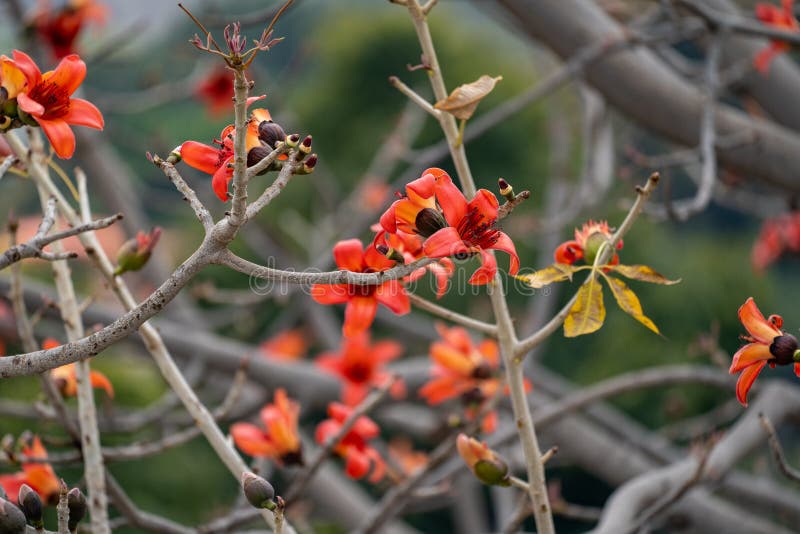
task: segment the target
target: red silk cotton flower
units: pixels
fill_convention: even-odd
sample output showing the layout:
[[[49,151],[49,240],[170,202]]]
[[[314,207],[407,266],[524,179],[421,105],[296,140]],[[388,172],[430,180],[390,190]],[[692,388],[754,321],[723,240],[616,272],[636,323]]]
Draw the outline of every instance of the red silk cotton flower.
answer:
[[[20,487],[25,483],[38,493],[45,503],[54,504],[58,502],[59,488],[59,480],[50,464],[45,461],[48,455],[38,436],[33,436],[22,449],[22,454],[35,461],[22,463],[22,472],[10,474],[0,474],[0,486],[6,493],[9,501],[16,503]]]
[[[771,264],[776,261],[787,252],[800,253],[800,211],[795,211],[764,221],[758,237],[754,243],[751,253],[751,261],[754,269],[758,272],[762,272]]]
[[[766,3],[757,3],[755,7],[755,13],[757,18],[765,24],[777,29],[796,32],[800,32],[800,25],[794,15],[793,8],[794,0],[781,0],[781,7]],[[773,59],[779,54],[787,51],[791,49],[790,44],[782,41],[772,40],[768,46],[760,51],[754,58],[753,63],[756,69],[763,74],[766,74]]]
[[[71,97],[84,80],[86,73],[86,64],[76,55],[70,55],[61,60],[56,69],[42,74],[38,67],[28,55],[15,49],[13,53],[14,62],[25,75],[25,89],[18,90],[17,99],[18,111],[35,120],[50,141],[58,157],[66,159],[73,155],[75,148],[75,137],[69,125],[78,125],[103,130],[104,121],[101,113],[94,105],[85,100]]]
[[[218,116],[223,114],[231,109],[233,105],[234,91],[234,77],[231,70],[220,64],[208,72],[205,77],[201,80],[195,91],[195,96],[206,104],[209,114],[213,116]]]
[[[325,353],[316,360],[316,364],[321,368],[341,378],[343,383],[342,401],[349,406],[354,406],[360,403],[367,395],[371,387],[381,387],[391,379],[391,374],[383,368],[386,363],[399,357],[403,350],[403,346],[394,341],[384,340],[371,344],[369,332],[362,332],[350,338],[345,338],[339,351],[335,353],[331,352]],[[405,394],[404,382],[398,381],[391,388],[392,397],[399,398]]]
[[[575,239],[561,244],[554,252],[554,259],[558,263],[571,265],[582,259],[586,263],[591,265],[594,261],[596,255],[602,243],[609,241],[612,237],[612,233],[606,221],[594,221],[590,220],[579,229],[575,228]],[[608,264],[615,265],[619,263],[619,256],[615,253]],[[617,250],[623,248],[623,243],[621,240],[616,246]]]
[[[237,447],[248,455],[266,457],[271,459],[282,465],[287,464],[303,464],[302,445],[298,432],[298,421],[300,408],[298,403],[290,399],[284,389],[280,388],[275,391],[274,402],[263,407],[260,416],[264,429],[249,423],[242,422],[231,425],[230,432]]]
[[[227,202],[229,196],[228,189],[229,184],[233,177],[234,147],[234,140],[235,130],[234,125],[229,125],[222,130],[219,138],[213,141],[216,146],[211,146],[192,140],[184,142],[179,149],[182,160],[190,166],[208,174],[212,175],[212,187],[215,193],[220,200]],[[273,123],[267,109],[257,109],[252,112],[247,125],[246,135],[247,165],[252,166],[272,151],[276,140],[283,140],[282,129]],[[254,102],[263,99],[266,95],[247,98],[247,106]],[[284,160],[288,157],[284,154],[277,159]],[[265,142],[269,143],[270,148],[264,147]],[[280,131],[277,137],[275,131]],[[267,125],[274,126],[268,129]]]
[[[747,393],[766,364],[772,366],[794,364],[794,373],[800,377],[800,350],[798,350],[798,340],[792,335],[781,330],[783,323],[782,317],[778,315],[771,315],[765,320],[751,296],[739,309],[738,314],[741,321],[749,335],[741,337],[749,343],[740,348],[733,357],[729,372],[732,374],[742,372],[737,381],[736,390],[737,398],[742,405],[747,406]]]
[[[105,23],[108,10],[106,6],[93,0],[68,0],[62,8],[54,10],[46,0],[40,0],[37,11],[33,15],[31,24],[41,38],[47,43],[56,59],[60,59],[76,51],[74,44],[85,23],[90,22],[98,24]]]
[[[384,476],[386,467],[383,459],[375,448],[369,446],[368,441],[380,436],[380,429],[372,420],[365,416],[359,416],[352,427],[340,440],[333,449],[336,454],[345,459],[345,471],[348,476],[355,479],[360,479],[367,475],[372,467],[372,473],[368,480],[374,483],[380,481]],[[315,432],[316,443],[323,445],[339,433],[344,423],[351,415],[353,410],[339,403],[333,402],[328,405],[328,414],[330,418],[325,420],[318,425]]]
[[[350,338],[369,328],[373,321],[377,310],[378,303],[382,304],[398,315],[410,312],[410,301],[402,282],[398,280],[390,280],[378,285],[322,284],[314,284],[311,289],[311,297],[320,304],[334,304],[347,303],[343,328],[343,335]],[[369,273],[382,271],[391,268],[394,262],[385,257],[371,245],[364,249],[361,241],[357,239],[339,241],[332,250],[337,267],[341,269],[359,273]]]
[[[482,265],[469,280],[470,284],[479,285],[491,282],[497,271],[497,262],[489,250],[502,250],[510,255],[509,274],[516,274],[519,269],[519,259],[512,241],[507,235],[496,228],[499,204],[494,194],[484,189],[479,190],[469,203],[447,173],[441,169],[431,168],[423,172],[422,177],[406,185],[406,197],[395,202],[381,217],[380,223],[388,233],[404,232],[419,235],[425,238],[423,249],[425,256],[432,258],[444,258],[452,256],[458,259],[465,259],[477,254],[481,256]]]

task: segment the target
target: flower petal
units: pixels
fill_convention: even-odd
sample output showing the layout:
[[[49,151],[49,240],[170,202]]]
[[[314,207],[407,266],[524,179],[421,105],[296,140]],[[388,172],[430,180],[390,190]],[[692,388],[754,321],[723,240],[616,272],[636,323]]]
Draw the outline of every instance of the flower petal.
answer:
[[[219,199],[224,202],[228,202],[228,186],[233,177],[233,169],[228,166],[232,162],[233,156],[227,158],[223,163],[214,173],[212,179],[212,188]]]
[[[208,174],[213,175],[217,170],[219,166],[219,149],[205,144],[194,141],[186,141],[181,145],[180,152],[182,160],[187,164],[192,167]]]
[[[497,272],[497,266],[496,257],[488,251],[484,249],[479,249],[481,257],[482,264],[467,282],[473,285],[482,285],[487,284],[493,281]]]
[[[370,461],[368,456],[359,451],[354,446],[347,449],[345,471],[348,476],[354,479],[361,479],[369,472],[370,466]]]
[[[275,449],[266,433],[254,425],[249,423],[235,423],[230,428],[230,433],[236,446],[243,452],[251,456],[273,456]]]
[[[69,111],[61,119],[70,124],[84,126],[100,130],[104,128],[104,120],[102,115],[98,108],[91,103],[85,100],[77,98],[70,99]]]
[[[15,63],[24,74],[27,80],[29,89],[40,82],[42,76],[39,68],[30,56],[18,50],[14,50],[12,55]]]
[[[340,240],[333,248],[333,255],[337,266],[341,269],[356,272],[363,272],[365,267],[364,262],[364,252],[362,244],[359,239]]]
[[[345,319],[343,327],[343,335],[346,337],[351,337],[369,328],[373,322],[377,309],[378,302],[375,297],[369,296],[355,296],[348,301],[345,312]]]
[[[67,123],[60,119],[52,120],[47,120],[37,117],[37,121],[60,159],[70,159],[74,153],[76,144],[74,134]]]
[[[389,308],[392,312],[398,315],[407,314],[410,310],[410,301],[403,284],[396,280],[391,280],[377,287],[374,295],[378,302]]]
[[[314,300],[321,304],[338,304],[346,302],[351,298],[352,294],[349,285],[345,284],[314,284],[311,288],[311,295]]]
[[[734,354],[731,365],[729,369],[729,374],[734,374],[750,366],[762,361],[767,361],[775,357],[769,352],[769,346],[761,343],[751,343],[742,347]]]
[[[762,314],[755,303],[751,296],[738,310],[739,317],[743,325],[750,335],[758,341],[762,343],[771,344],[773,340],[776,336],[780,336],[782,332],[766,321]]]
[[[465,245],[456,229],[452,227],[447,227],[437,231],[426,240],[423,246],[423,250],[425,255],[432,258],[441,258],[463,253],[472,253],[471,249]]]
[[[54,71],[45,72],[42,76],[42,83],[53,83],[65,91],[68,95],[72,95],[82,83],[86,75],[86,64],[77,54],[71,54],[61,60]]]
[[[44,106],[29,97],[27,93],[20,93],[17,97],[17,101],[19,109],[37,118],[44,114],[45,110]]]
[[[510,255],[510,259],[509,274],[516,275],[519,270],[520,262],[514,244],[508,235],[500,231],[498,239],[495,244],[490,248],[503,251]]]
[[[499,203],[495,195],[486,189],[480,189],[469,203],[467,211],[477,210],[477,212],[481,217],[480,221],[488,224],[492,224],[497,220]]]
[[[463,194],[448,177],[447,181],[443,179],[437,181],[436,190],[436,198],[444,214],[446,220],[450,226],[457,227],[461,221],[466,216],[468,209],[468,205],[466,199]]]
[[[736,389],[736,394],[737,398],[742,405],[746,407],[747,405],[747,393],[766,364],[766,360],[762,362],[748,367],[744,369],[737,380]]]

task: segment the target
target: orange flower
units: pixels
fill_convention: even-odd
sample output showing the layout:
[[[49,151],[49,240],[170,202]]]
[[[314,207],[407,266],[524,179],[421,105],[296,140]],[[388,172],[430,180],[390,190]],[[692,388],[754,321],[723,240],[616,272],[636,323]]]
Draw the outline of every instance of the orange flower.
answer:
[[[796,32],[800,31],[800,25],[794,15],[793,8],[794,0],[781,0],[781,7],[765,3],[757,3],[755,7],[755,13],[757,18],[767,25],[778,29]],[[772,40],[768,46],[760,51],[755,57],[753,62],[756,69],[763,74],[766,74],[773,59],[779,54],[787,51],[791,49],[791,45],[783,41],[778,41]]]
[[[414,450],[410,440],[404,437],[395,437],[388,443],[388,453],[394,464],[398,466],[401,472],[402,478],[412,476],[427,465],[429,460],[427,454],[420,451]],[[400,479],[401,477],[390,473],[395,479]]]
[[[212,187],[216,195],[225,203],[228,199],[228,186],[233,177],[234,145],[234,138],[235,130],[234,125],[229,125],[222,130],[219,138],[213,141],[218,147],[208,145],[195,141],[187,141],[182,144],[179,150],[183,161],[192,167],[208,174],[212,175]],[[273,139],[269,134],[274,133],[274,129],[269,128],[267,124],[273,124],[266,109],[257,109],[252,112],[247,126],[246,137],[247,165],[252,166],[273,150],[271,148],[264,153],[263,143]],[[248,107],[254,102],[263,99],[266,95],[247,98]],[[286,159],[285,154],[277,159]]]
[[[298,432],[298,421],[300,410],[299,404],[289,398],[284,388],[278,388],[274,395],[274,402],[263,407],[259,415],[266,431],[250,423],[239,422],[231,426],[230,432],[237,447],[248,455],[268,457],[281,465],[303,464],[302,445]]]
[[[233,105],[234,91],[234,78],[232,72],[223,65],[219,64],[214,68],[210,70],[196,88],[195,96],[206,104],[209,113],[213,116],[218,116],[223,114],[231,109]]]
[[[77,383],[76,364],[73,363],[58,367],[50,371],[50,375],[56,385],[64,397],[73,397],[77,395]],[[110,398],[114,397],[113,385],[110,381],[104,374],[97,371],[90,371],[90,383],[93,388],[102,388]],[[48,338],[42,342],[42,348],[46,350],[55,348],[61,345],[56,339]]]
[[[792,335],[781,330],[783,323],[782,317],[778,315],[770,315],[766,321],[751,296],[738,310],[739,318],[749,335],[741,338],[749,343],[742,347],[734,354],[729,371],[730,374],[741,373],[737,381],[736,390],[737,398],[742,405],[747,406],[747,394],[752,385],[766,364],[771,366],[794,364],[794,373],[800,377],[800,351],[798,347],[798,340]]]
[[[423,246],[424,239],[420,236],[398,230],[394,233],[388,233],[379,225],[374,225],[371,229],[377,232],[373,244],[379,252],[388,258],[403,263],[410,263],[425,257]],[[436,283],[436,292],[437,298],[441,298],[447,291],[450,278],[455,270],[454,263],[448,258],[444,258],[417,269],[403,280],[412,282],[422,277],[427,270],[434,276]]]
[[[507,486],[509,485],[508,476],[508,467],[504,460],[502,460],[496,452],[490,449],[486,443],[480,442],[462,433],[458,435],[456,443],[458,452],[468,467],[479,480],[485,484]]]
[[[611,239],[612,233],[606,221],[597,221],[590,220],[579,230],[575,228],[575,240],[568,241],[561,244],[556,250],[554,254],[555,262],[572,265],[577,261],[583,259],[589,266],[593,263],[600,246]],[[615,265],[619,263],[619,256],[615,253],[607,265]],[[616,246],[617,250],[623,248],[623,243],[621,240]]]
[[[104,24],[106,19],[108,10],[106,6],[93,0],[69,0],[60,10],[53,10],[47,0],[40,0],[38,8],[32,19],[32,25],[40,37],[47,43],[56,59],[60,59],[74,52],[74,44],[82,28],[86,22]]]
[[[469,203],[446,172],[437,168],[430,168],[423,172],[422,177],[406,185],[407,197],[395,202],[380,219],[381,224],[388,233],[395,233],[399,230],[408,233],[421,235],[425,240],[423,247],[424,255],[431,258],[444,258],[452,256],[463,260],[479,253],[482,265],[469,280],[469,284],[480,285],[489,283],[498,271],[495,257],[487,251],[494,249],[506,251],[510,256],[509,274],[517,274],[519,267],[519,260],[513,243],[507,235],[496,228],[499,204],[494,194],[484,189],[479,190]]]
[[[368,441],[379,436],[381,430],[372,420],[365,416],[359,416],[350,430],[345,434],[334,448],[334,452],[345,459],[345,473],[353,479],[360,479],[367,475],[372,467],[372,473],[368,480],[374,483],[380,481],[385,473],[385,463],[379,452],[369,445]],[[317,443],[324,444],[338,434],[343,424],[351,415],[353,410],[339,403],[333,402],[328,405],[328,414],[330,418],[323,421],[316,427],[315,436]]]
[[[358,405],[367,395],[371,387],[380,387],[391,379],[391,374],[384,370],[384,364],[399,357],[404,349],[398,342],[387,340],[381,341],[371,344],[369,333],[365,331],[349,338],[345,338],[338,353],[329,352],[323,354],[315,361],[318,366],[328,372],[339,376],[343,382],[343,390],[342,399],[345,405],[352,406]],[[405,388],[402,381],[396,381],[391,388],[392,397],[399,398],[405,395]]]
[[[75,148],[75,137],[69,125],[78,125],[103,130],[104,121],[101,113],[94,105],[85,100],[71,97],[83,81],[86,74],[86,64],[76,55],[70,55],[61,60],[56,69],[42,74],[37,66],[27,54],[14,49],[13,55],[15,63],[25,76],[25,90],[18,90],[17,99],[18,111],[24,120],[25,114],[36,121],[50,141],[57,155],[63,159],[68,159],[73,155]]]
[[[50,464],[43,461],[22,463],[22,472],[0,475],[0,484],[8,496],[9,500],[16,503],[19,489],[25,483],[38,493],[44,502],[53,504],[57,503],[59,492],[59,480]],[[47,453],[38,436],[34,436],[22,449],[22,454],[29,459],[42,460],[47,460]]]
[[[391,280],[378,285],[320,284],[314,284],[311,289],[311,297],[320,304],[332,304],[347,303],[343,331],[345,337],[354,336],[370,327],[377,311],[378,302],[382,304],[398,315],[407,314],[410,310],[410,301],[403,285],[399,280]],[[371,245],[364,249],[360,239],[338,241],[332,250],[336,264],[341,269],[355,272],[368,273],[382,271],[392,267],[393,262],[381,254]]]
[[[293,329],[279,333],[271,338],[261,343],[260,350],[265,357],[272,359],[286,361],[294,361],[300,359],[308,351],[308,343],[305,335],[301,329]]]

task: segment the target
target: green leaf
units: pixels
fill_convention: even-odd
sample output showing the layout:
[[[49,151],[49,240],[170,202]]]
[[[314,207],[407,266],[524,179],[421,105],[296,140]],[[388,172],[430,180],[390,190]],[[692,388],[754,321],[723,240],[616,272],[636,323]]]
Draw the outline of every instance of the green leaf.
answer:
[[[616,272],[628,278],[640,281],[664,285],[671,285],[679,283],[682,280],[670,280],[665,277],[650,267],[645,265],[617,265],[610,267]]]
[[[602,286],[592,275],[579,289],[574,304],[569,311],[564,323],[564,333],[566,337],[575,337],[594,332],[602,327],[605,317],[605,309],[603,301]]]
[[[575,269],[569,265],[556,263],[552,265],[534,272],[534,273],[516,276],[516,278],[524,282],[530,286],[537,289],[556,282],[560,282],[566,280],[572,280],[572,276]]]
[[[620,308],[638,321],[657,334],[661,335],[659,330],[652,320],[644,315],[640,302],[637,296],[622,280],[611,276],[603,275]]]

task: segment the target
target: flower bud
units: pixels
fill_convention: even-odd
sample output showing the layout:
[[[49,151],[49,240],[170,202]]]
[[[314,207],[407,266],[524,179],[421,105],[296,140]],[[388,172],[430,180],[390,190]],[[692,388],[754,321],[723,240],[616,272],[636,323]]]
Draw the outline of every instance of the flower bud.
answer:
[[[432,208],[425,208],[420,210],[415,219],[415,226],[419,234],[420,235],[425,238],[429,237],[439,230],[446,227],[447,223],[441,212]]]
[[[242,486],[244,494],[250,504],[256,508],[265,508],[270,510],[274,509],[276,505],[273,500],[275,496],[274,488],[268,481],[261,477],[250,472],[245,472],[242,476]]]
[[[166,161],[171,164],[175,164],[181,161],[182,157],[180,149],[182,147],[179,145],[172,150],[169,155]]]
[[[298,174],[311,174],[318,161],[318,158],[316,154],[313,154],[307,158],[304,162],[303,167]]]
[[[294,134],[287,136],[285,140],[286,144],[289,148],[296,148],[298,145],[300,140],[300,136],[297,134]]]
[[[485,484],[505,486],[509,485],[508,476],[508,466],[495,452],[489,449],[487,445],[467,436],[462,433],[457,438],[457,447],[459,454],[476,477]]]
[[[146,234],[140,230],[135,238],[127,241],[119,249],[117,255],[117,266],[114,272],[115,275],[119,275],[129,271],[137,271],[144,267],[151,255],[153,250],[157,243],[162,232],[161,227],[156,227]]]
[[[36,528],[43,528],[43,507],[41,498],[38,493],[26,484],[22,484],[19,490],[18,497],[18,503],[29,523]]]
[[[769,347],[769,351],[775,358],[778,365],[786,365],[794,362],[795,355],[798,350],[798,341],[796,337],[790,334],[784,334],[774,338],[772,343]]]
[[[258,126],[258,137],[270,150],[270,151],[274,149],[277,142],[282,141],[287,137],[282,127],[273,121],[269,120],[270,121],[261,121]]]
[[[603,244],[608,242],[608,237],[599,232],[597,232],[592,234],[588,237],[583,251],[584,257],[584,261],[588,264],[593,264],[598,252]]]
[[[376,245],[376,250],[384,256],[391,260],[404,264],[405,260],[401,253],[393,248],[387,246],[382,244]]]
[[[74,532],[77,528],[79,522],[85,517],[87,510],[87,503],[86,498],[79,488],[75,487],[68,492],[67,496],[67,500],[69,512],[69,518],[68,527],[70,532]]]
[[[502,178],[498,178],[498,183],[500,194],[509,201],[513,201],[515,198],[515,194],[513,189],[509,183]]]
[[[26,521],[26,517],[20,509],[12,503],[4,499],[0,499],[0,533],[5,534],[25,534],[27,528]]]
[[[299,146],[299,150],[302,154],[306,155],[311,152],[312,144],[312,135],[307,135]]]

